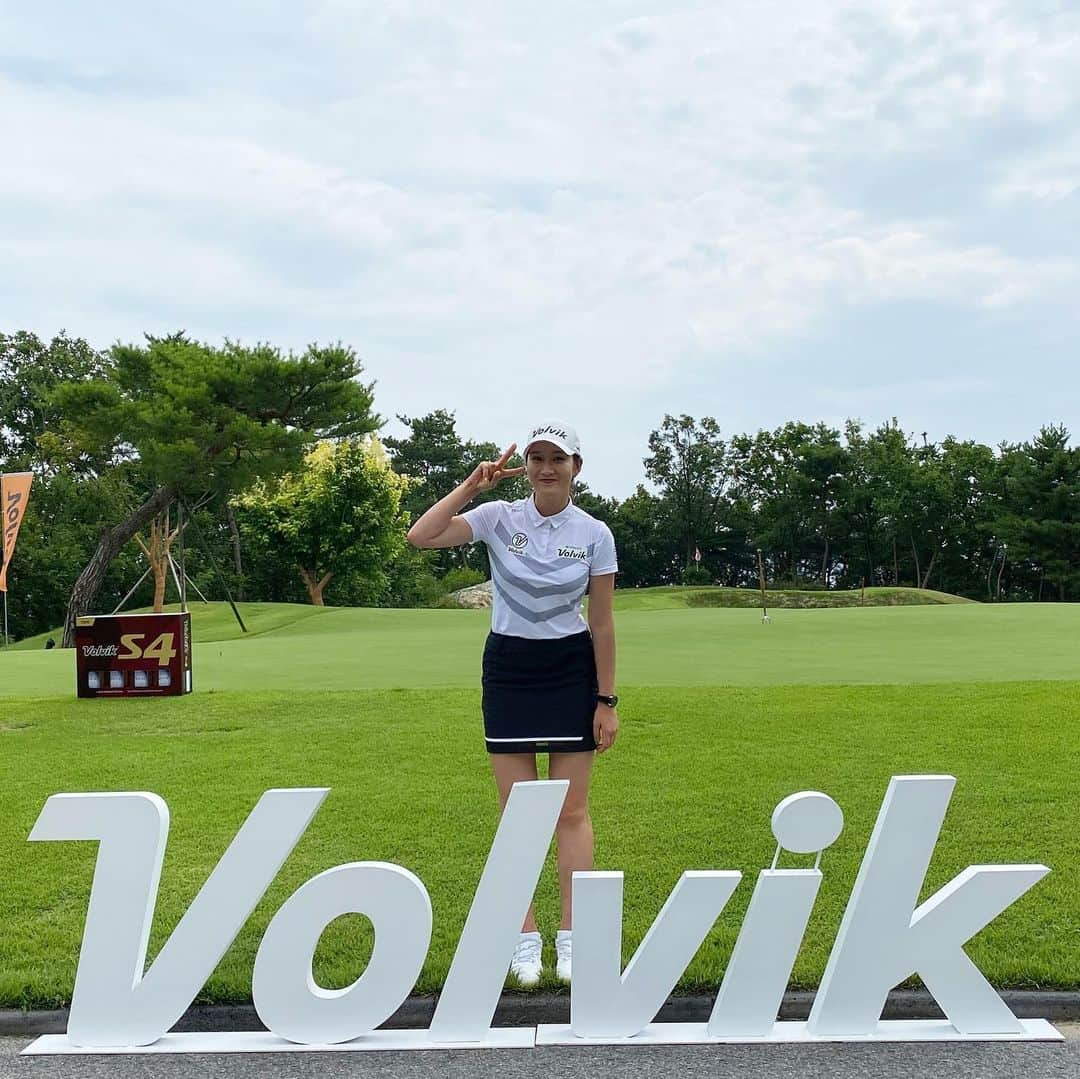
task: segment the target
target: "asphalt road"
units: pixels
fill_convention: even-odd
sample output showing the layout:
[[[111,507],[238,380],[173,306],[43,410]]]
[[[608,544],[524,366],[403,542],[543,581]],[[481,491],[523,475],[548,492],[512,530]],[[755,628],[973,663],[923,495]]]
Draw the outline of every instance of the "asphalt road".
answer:
[[[339,1077],[390,1076],[405,1079],[442,1079],[446,1077],[497,1077],[503,1079],[540,1075],[548,1079],[612,1079],[667,1077],[714,1079],[778,1079],[828,1076],[837,1079],[895,1079],[946,1076],[950,1079],[1061,1079],[1080,1076],[1080,1024],[1056,1024],[1066,1043],[987,1043],[772,1046],[733,1046],[542,1048],[523,1050],[263,1054],[246,1056],[144,1056],[24,1057],[18,1055],[32,1037],[0,1037],[0,1079],[143,1079],[192,1079],[209,1075],[219,1079],[335,1079]]]

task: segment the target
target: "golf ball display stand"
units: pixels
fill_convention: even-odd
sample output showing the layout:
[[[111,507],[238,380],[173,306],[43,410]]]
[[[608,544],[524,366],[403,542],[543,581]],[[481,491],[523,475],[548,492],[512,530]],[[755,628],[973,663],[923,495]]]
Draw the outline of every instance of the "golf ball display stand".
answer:
[[[191,644],[191,617],[189,612],[84,616],[77,619],[75,632],[77,695],[81,698],[116,697],[149,697],[187,694],[192,691]]]
[[[427,1030],[378,1030],[410,994],[427,956],[434,919],[423,881],[397,864],[359,861],[324,870],[299,888],[272,917],[256,954],[252,980],[253,1000],[269,1032],[169,1033],[221,959],[329,794],[324,788],[269,790],[260,799],[148,970],[144,965],[170,822],[164,800],[150,793],[58,794],[48,799],[29,837],[33,841],[97,840],[99,847],[66,1035],[44,1035],[24,1051],[30,1054],[321,1051],[711,1042],[1062,1040],[1048,1021],[1017,1019],[967,956],[962,945],[1050,871],[1043,865],[972,865],[921,904],[917,901],[955,783],[952,776],[898,776],[889,785],[807,1022],[777,1022],[776,1015],[822,881],[821,856],[844,828],[840,807],[822,792],[801,792],[779,803],[771,827],[781,848],[820,857],[812,870],[761,870],[708,1022],[655,1024],[654,1019],[742,879],[737,870],[684,871],[626,968],[622,970],[623,873],[575,872],[573,900],[574,950],[570,1024],[508,1029],[491,1026],[523,919],[535,890],[568,788],[566,779],[515,783],[498,828],[430,1025]],[[310,975],[314,950],[326,926],[347,912],[365,915],[374,926],[375,944],[368,966],[351,986],[323,990]],[[918,973],[948,1018],[928,1021],[881,1021],[889,989]]]

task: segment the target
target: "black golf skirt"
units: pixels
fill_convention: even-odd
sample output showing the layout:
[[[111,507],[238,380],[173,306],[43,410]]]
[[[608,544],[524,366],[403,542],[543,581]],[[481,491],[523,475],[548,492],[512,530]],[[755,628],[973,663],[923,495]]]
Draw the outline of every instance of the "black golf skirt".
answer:
[[[491,753],[517,753],[595,751],[593,728],[598,686],[592,638],[587,630],[567,637],[535,640],[490,632],[484,647],[482,670],[482,706],[487,750]]]

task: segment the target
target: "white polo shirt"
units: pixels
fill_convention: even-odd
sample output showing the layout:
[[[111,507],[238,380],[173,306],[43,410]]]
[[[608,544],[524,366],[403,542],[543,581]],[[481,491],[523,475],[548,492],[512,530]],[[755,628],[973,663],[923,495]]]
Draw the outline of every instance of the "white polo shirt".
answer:
[[[565,637],[588,629],[580,608],[590,576],[616,573],[618,568],[613,535],[607,525],[571,504],[557,514],[547,517],[540,514],[531,497],[514,502],[497,501],[484,503],[459,515],[469,523],[475,541],[487,543],[493,583],[492,631],[496,633],[533,639]]]

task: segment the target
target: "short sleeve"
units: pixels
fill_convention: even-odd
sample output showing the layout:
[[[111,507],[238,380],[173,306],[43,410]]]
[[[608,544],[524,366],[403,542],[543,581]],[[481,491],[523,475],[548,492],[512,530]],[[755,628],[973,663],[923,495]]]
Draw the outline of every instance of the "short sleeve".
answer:
[[[507,503],[500,501],[494,501],[480,504],[458,516],[468,522],[472,530],[474,543],[480,541],[490,543],[494,534],[494,530],[502,508]]]
[[[614,573],[618,572],[618,565],[614,537],[609,527],[600,521],[599,526],[599,533],[596,540],[590,567],[590,576],[596,576]]]

